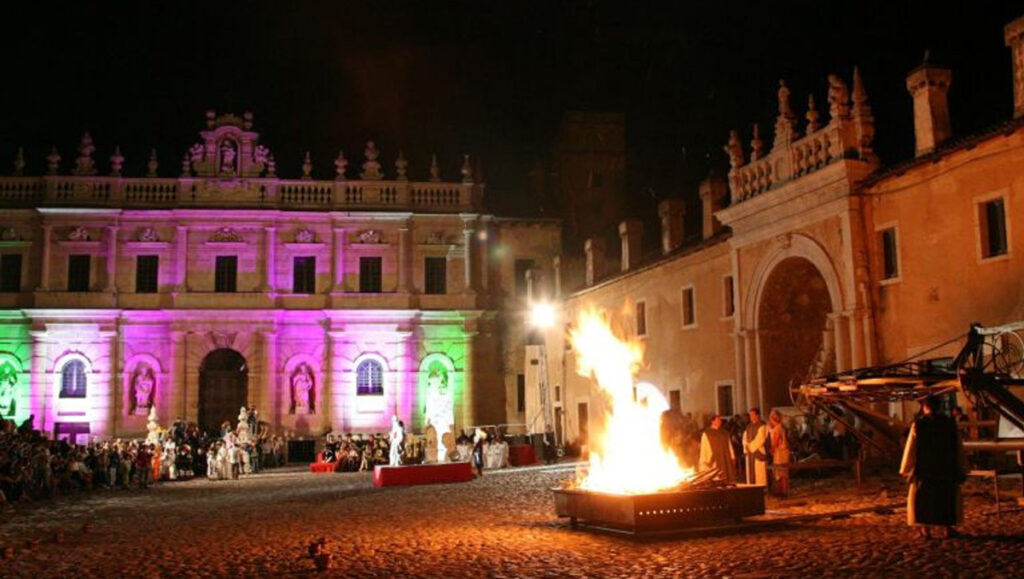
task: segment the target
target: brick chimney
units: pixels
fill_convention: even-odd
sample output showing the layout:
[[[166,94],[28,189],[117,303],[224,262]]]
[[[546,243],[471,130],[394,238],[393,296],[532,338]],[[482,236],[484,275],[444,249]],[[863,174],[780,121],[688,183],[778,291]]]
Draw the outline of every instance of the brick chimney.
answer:
[[[584,248],[586,259],[586,285],[591,286],[604,275],[605,253],[605,243],[603,238],[597,237],[585,239]]]
[[[724,227],[713,214],[722,208],[724,200],[728,194],[728,184],[724,179],[711,175],[699,184],[699,192],[702,203],[702,229],[703,239],[707,239],[718,233]]]
[[[682,245],[684,237],[685,203],[679,199],[665,199],[658,204],[658,211],[661,223],[661,241],[663,254],[668,254]]]
[[[1024,15],[1006,25],[1004,29],[1004,37],[1006,45],[1011,51],[1011,55],[1014,95],[1014,118],[1024,117]]]
[[[907,75],[907,87],[913,98],[915,133],[915,155],[921,156],[929,153],[951,136],[950,118],[947,95],[952,76],[950,69],[932,65],[927,62]]]
[[[643,229],[643,225],[641,221],[637,220],[627,220],[619,223],[619,232],[621,243],[621,271],[625,272],[636,267],[639,263],[641,259],[641,248]]]

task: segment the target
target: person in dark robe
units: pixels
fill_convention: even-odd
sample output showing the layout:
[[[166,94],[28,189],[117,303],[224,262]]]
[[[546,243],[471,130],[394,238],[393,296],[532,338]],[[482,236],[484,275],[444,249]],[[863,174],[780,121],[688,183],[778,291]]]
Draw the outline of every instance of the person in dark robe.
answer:
[[[936,396],[929,396],[922,401],[922,414],[911,426],[903,456],[900,472],[910,483],[908,495],[908,526],[918,526],[921,537],[932,537],[934,532],[941,538],[946,538],[956,532],[951,528],[963,522],[963,506],[960,486],[966,479],[966,461],[962,440],[955,420],[939,412],[940,402]]]
[[[723,423],[721,415],[715,414],[712,418],[710,427],[705,430],[701,437],[700,448],[699,471],[706,471],[715,468],[719,469],[721,479],[733,484],[737,480],[736,467],[736,460],[729,432],[722,427]]]
[[[474,445],[472,453],[472,463],[477,476],[482,476],[485,463],[484,456],[484,445],[487,435],[482,429],[477,428],[474,438]]]

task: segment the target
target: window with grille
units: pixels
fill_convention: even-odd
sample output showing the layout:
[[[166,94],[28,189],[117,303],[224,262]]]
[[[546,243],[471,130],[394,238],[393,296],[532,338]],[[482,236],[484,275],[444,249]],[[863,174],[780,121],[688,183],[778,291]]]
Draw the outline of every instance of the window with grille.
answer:
[[[60,398],[85,398],[87,391],[87,381],[85,369],[85,364],[79,360],[71,360],[64,365],[61,371],[61,381]]]
[[[217,256],[215,263],[215,292],[228,293],[232,293],[237,291],[237,256]]]
[[[383,395],[383,368],[381,364],[374,360],[365,360],[359,364],[356,370],[356,377],[357,395]]]
[[[440,295],[446,293],[447,269],[447,259],[443,257],[427,257],[425,260],[425,281],[424,288],[426,294]]]
[[[68,258],[68,283],[67,288],[69,292],[86,292],[90,290],[90,281],[91,259],[91,255],[70,255]]]
[[[156,255],[137,255],[136,274],[136,293],[158,293],[158,281],[159,257]]]
[[[382,257],[360,257],[360,273],[359,284],[361,293],[380,293],[382,290]]]
[[[298,294],[312,294],[316,293],[316,258],[313,256],[300,256],[293,259],[293,293]]]
[[[21,292],[21,286],[22,254],[3,254],[0,258],[0,292]]]

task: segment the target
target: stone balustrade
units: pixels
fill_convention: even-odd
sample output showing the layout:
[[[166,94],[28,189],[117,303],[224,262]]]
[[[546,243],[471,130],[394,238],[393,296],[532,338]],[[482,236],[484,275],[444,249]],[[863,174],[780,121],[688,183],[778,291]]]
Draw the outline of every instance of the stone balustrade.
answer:
[[[197,207],[205,206],[284,209],[335,210],[371,209],[428,212],[473,212],[482,210],[483,184],[370,180],[366,181],[332,181],[288,180],[269,178],[240,179],[170,178],[136,178],[85,176],[47,176],[39,177],[0,177],[0,207],[48,206],[76,206],[126,208]]]

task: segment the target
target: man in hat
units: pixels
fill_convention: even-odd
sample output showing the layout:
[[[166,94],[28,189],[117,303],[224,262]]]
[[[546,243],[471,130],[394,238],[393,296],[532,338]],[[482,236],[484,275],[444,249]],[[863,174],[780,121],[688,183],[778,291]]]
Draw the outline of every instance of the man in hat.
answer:
[[[719,470],[721,478],[727,482],[732,483],[736,481],[735,455],[731,442],[730,434],[722,428],[723,422],[721,415],[715,414],[712,418],[710,427],[706,429],[701,436],[699,466],[701,472],[715,468]]]
[[[955,420],[939,412],[940,404],[938,397],[931,395],[921,401],[921,415],[912,424],[903,456],[900,472],[910,483],[908,495],[907,518],[908,526],[918,526],[922,537],[932,537],[933,529],[939,538],[947,538],[956,532],[951,528],[963,521],[963,504],[959,486],[966,480],[966,460],[962,440]]]
[[[766,447],[767,437],[767,428],[760,416],[759,408],[750,408],[749,414],[750,422],[743,433],[743,444],[748,484],[767,485],[767,451]]]

